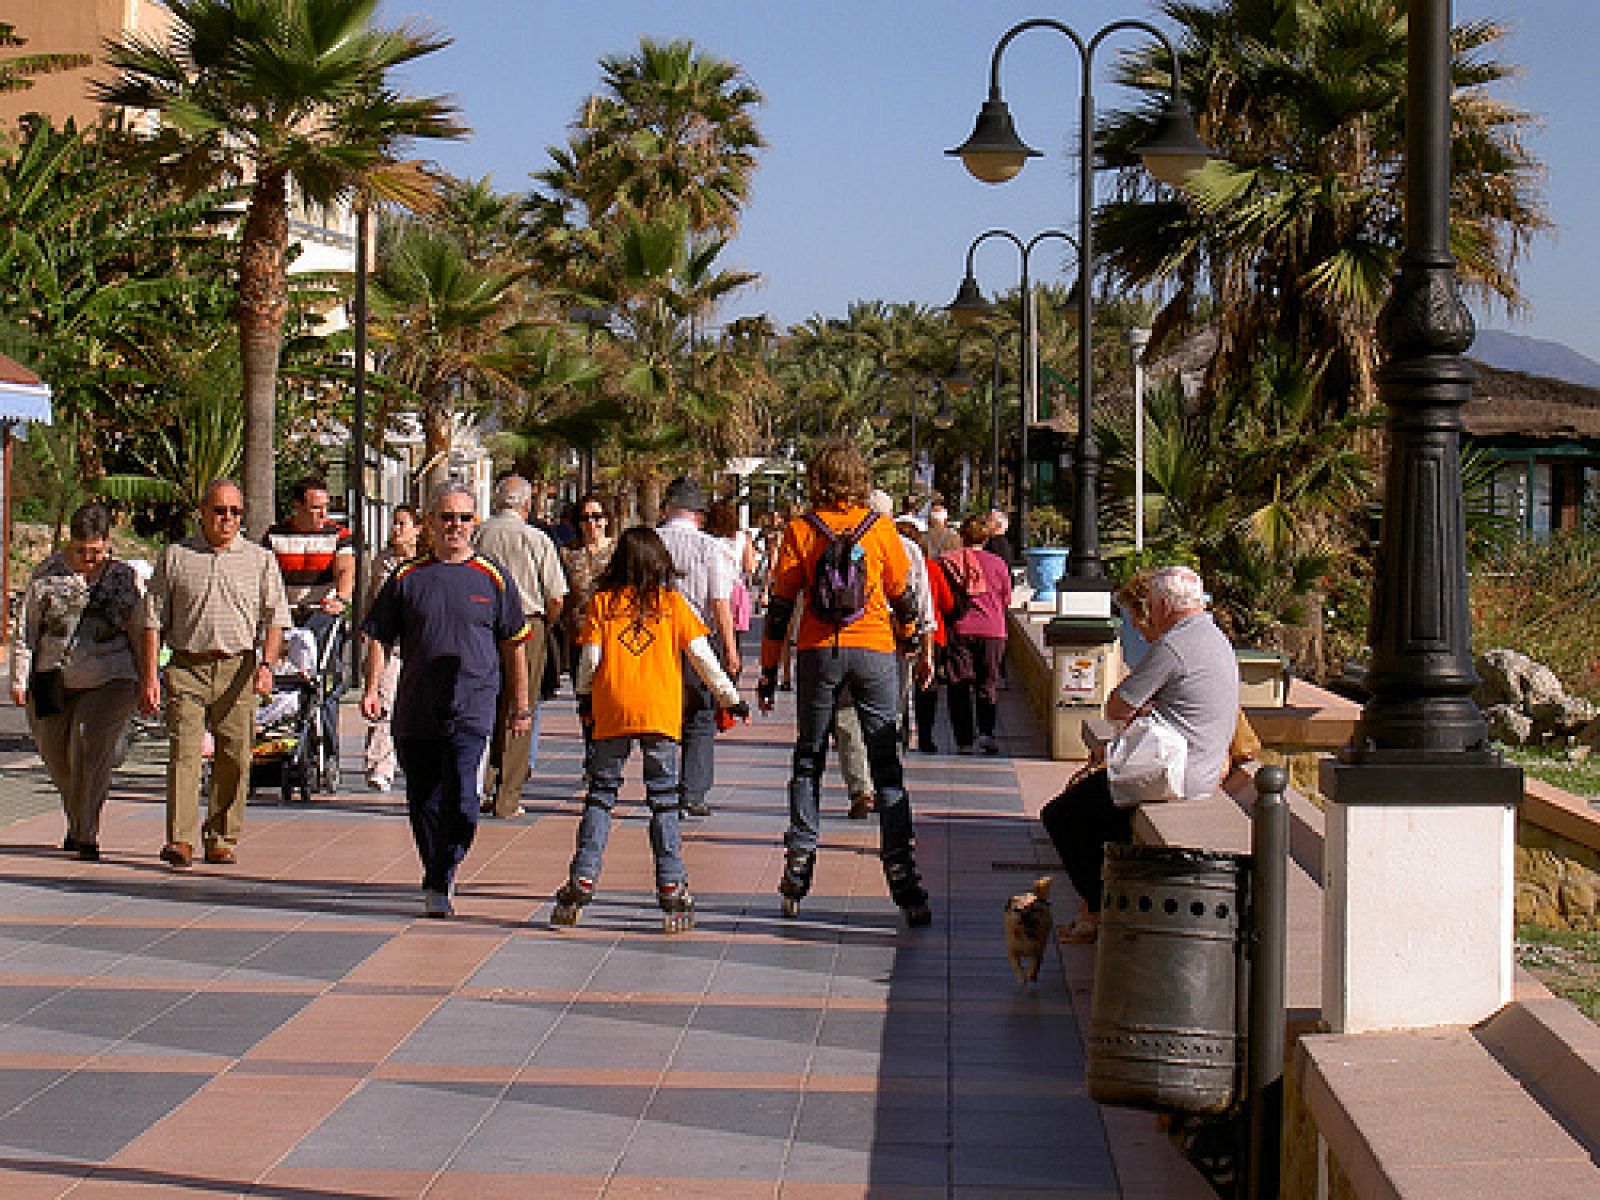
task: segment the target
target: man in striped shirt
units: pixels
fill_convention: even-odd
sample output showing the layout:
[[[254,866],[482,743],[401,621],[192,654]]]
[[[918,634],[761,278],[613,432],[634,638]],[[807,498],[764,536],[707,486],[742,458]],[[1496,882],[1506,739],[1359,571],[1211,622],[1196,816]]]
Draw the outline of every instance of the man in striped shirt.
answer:
[[[348,528],[328,519],[330,494],[324,479],[306,476],[292,485],[292,517],[270,527],[262,541],[277,558],[295,625],[309,630],[315,636],[320,655],[350,608],[355,582],[354,540]],[[330,740],[330,750],[337,760],[339,691],[334,688],[322,703],[322,726]]]

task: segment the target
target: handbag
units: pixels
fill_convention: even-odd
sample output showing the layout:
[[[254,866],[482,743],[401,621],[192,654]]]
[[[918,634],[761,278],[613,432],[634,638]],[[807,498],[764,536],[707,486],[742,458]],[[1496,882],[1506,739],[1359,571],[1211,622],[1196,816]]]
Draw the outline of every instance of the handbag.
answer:
[[[33,712],[36,717],[52,717],[65,712],[67,699],[63,672],[59,668],[31,671],[28,686],[28,693],[33,703]]]
[[[1120,808],[1133,806],[1182,800],[1187,757],[1187,744],[1182,734],[1157,713],[1151,712],[1135,718],[1114,737],[1107,747],[1107,769],[1113,802]]]

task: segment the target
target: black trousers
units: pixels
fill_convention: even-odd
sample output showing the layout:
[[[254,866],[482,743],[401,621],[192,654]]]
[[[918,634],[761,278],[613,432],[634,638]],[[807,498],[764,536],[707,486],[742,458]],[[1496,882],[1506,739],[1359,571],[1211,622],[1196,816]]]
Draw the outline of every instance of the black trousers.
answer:
[[[1113,802],[1107,772],[1097,769],[1071,785],[1044,806],[1040,816],[1073,885],[1092,914],[1101,911],[1103,848],[1107,843],[1126,844],[1131,842],[1133,809],[1117,807]]]

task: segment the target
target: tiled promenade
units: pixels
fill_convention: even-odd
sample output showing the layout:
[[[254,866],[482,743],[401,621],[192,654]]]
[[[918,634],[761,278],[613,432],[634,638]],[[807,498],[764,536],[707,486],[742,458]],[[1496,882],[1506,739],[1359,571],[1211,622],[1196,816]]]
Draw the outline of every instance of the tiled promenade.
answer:
[[[380,1197],[1186,1197],[1208,1196],[1144,1115],[1103,1112],[1084,1095],[1079,1029],[1089,957],[1080,947],[1055,950],[1036,989],[1018,990],[1004,956],[998,912],[1052,860],[1028,814],[1061,780],[1016,692],[1006,695],[1003,758],[910,757],[921,861],[936,911],[931,929],[907,930],[887,900],[874,851],[877,825],[845,821],[843,792],[831,778],[816,889],[797,922],[780,919],[776,894],[791,720],[789,706],[723,736],[711,819],[690,823],[685,849],[700,915],[694,933],[667,939],[658,930],[641,809],[621,808],[598,898],[575,931],[548,927],[548,896],[563,876],[576,824],[577,748],[570,696],[549,707],[527,818],[481,824],[450,923],[418,919],[417,866],[399,797],[353,794],[288,808],[264,791],[250,812],[237,866],[173,874],[156,861],[163,816],[153,747],[121,773],[103,831],[104,862],[81,864],[58,851],[62,820],[54,807],[0,828],[0,1197],[253,1196],[289,1200]],[[0,805],[15,816],[51,803],[14,736],[0,755]],[[356,778],[357,720],[346,705],[346,778]],[[1075,900],[1059,875],[1058,916]]]

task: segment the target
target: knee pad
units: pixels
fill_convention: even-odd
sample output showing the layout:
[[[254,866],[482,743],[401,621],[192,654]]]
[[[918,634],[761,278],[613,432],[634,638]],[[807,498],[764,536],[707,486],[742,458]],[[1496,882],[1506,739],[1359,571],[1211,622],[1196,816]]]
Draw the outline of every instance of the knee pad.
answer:
[[[675,810],[679,807],[680,802],[679,793],[675,790],[670,792],[647,792],[647,803],[652,812],[663,812]]]
[[[586,808],[598,808],[608,812],[612,810],[616,802],[616,794],[597,794],[592,790],[586,794],[584,802]]]

